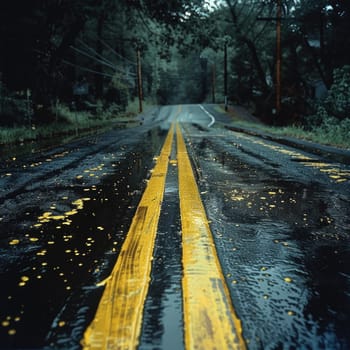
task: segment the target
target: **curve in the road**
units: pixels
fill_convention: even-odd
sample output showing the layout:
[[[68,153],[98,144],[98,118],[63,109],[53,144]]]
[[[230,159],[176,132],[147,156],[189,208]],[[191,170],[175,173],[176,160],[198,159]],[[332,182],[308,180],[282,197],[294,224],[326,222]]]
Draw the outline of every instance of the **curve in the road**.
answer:
[[[208,115],[211,120],[210,123],[208,123],[207,127],[210,128],[215,122],[215,117],[209,112],[201,105],[199,105],[202,110]]]

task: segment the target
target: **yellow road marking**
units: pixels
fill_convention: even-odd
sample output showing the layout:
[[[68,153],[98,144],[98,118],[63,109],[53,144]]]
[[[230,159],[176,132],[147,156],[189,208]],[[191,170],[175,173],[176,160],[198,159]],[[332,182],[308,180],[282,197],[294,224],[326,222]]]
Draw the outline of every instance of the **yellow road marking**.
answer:
[[[287,149],[282,146],[275,145],[266,143],[264,140],[254,139],[248,136],[242,135],[236,135],[236,137],[241,138],[253,143],[261,145],[265,147],[286,155],[290,156],[292,160],[300,161],[300,165],[301,164],[307,167],[311,167],[319,170],[320,172],[328,174],[329,178],[338,183],[350,181],[350,172],[342,169],[337,166],[330,163],[325,163],[313,158],[308,157],[299,152]]]
[[[183,250],[183,296],[186,349],[247,349],[242,335],[241,321],[236,316],[216,252],[213,239],[203,205],[201,200],[183,138],[179,127],[177,124],[177,151],[179,178],[180,210],[181,215]]]
[[[174,129],[173,125],[168,134],[162,150],[145,191],[140,202],[119,256],[110,276],[106,281],[106,286],[96,313],[95,317],[85,333],[82,343],[84,350],[135,349],[138,344],[141,326],[143,307],[149,286],[152,256],[163,196],[168,165],[172,144]]]

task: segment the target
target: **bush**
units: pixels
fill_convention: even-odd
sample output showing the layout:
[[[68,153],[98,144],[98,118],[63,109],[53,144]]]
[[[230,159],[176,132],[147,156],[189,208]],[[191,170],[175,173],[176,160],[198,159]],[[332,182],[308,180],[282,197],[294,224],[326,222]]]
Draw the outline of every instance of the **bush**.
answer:
[[[345,66],[334,70],[333,75],[333,83],[330,90],[329,89],[329,94],[325,101],[324,106],[329,115],[331,115],[341,119],[350,118],[350,65]]]
[[[318,138],[321,142],[327,141],[327,143],[335,145],[345,145],[349,143],[350,137],[350,119],[348,118],[340,121],[336,117],[327,116],[319,126],[315,126],[312,131]]]
[[[0,81],[0,125],[3,126],[26,125],[28,124],[33,116],[32,106],[32,102],[30,97],[28,98],[25,91],[15,92],[9,92]]]
[[[341,68],[334,69],[333,76],[334,81],[329,91],[327,98],[322,103],[315,105],[316,113],[313,115],[305,117],[304,122],[304,127],[307,131],[311,131],[314,135],[317,142],[324,142],[335,145],[348,145],[350,137],[350,66],[348,65]]]
[[[57,117],[57,120],[60,121],[75,125],[76,124],[82,125],[89,124],[91,119],[92,115],[90,112],[80,111],[71,110],[69,107],[63,104],[57,104],[54,108],[53,106],[53,111]]]

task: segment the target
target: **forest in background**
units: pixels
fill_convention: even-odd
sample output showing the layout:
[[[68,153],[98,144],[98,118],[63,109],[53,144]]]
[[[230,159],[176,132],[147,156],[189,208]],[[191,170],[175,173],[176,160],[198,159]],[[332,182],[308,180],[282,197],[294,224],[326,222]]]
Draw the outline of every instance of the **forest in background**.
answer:
[[[14,0],[0,2],[0,127],[44,125],[65,121],[73,123],[78,113],[90,120],[109,119],[128,110],[136,104],[139,96],[139,61],[142,73],[142,101],[152,105],[211,102],[224,103],[226,94],[229,103],[242,105],[266,123],[282,125],[294,124],[307,130],[318,128],[326,130],[335,129],[349,139],[350,123],[350,2],[339,0],[230,0],[223,1],[183,0],[165,1],[135,0]],[[279,14],[281,19],[281,112],[276,114],[276,25]],[[279,3],[281,11],[278,15]]]

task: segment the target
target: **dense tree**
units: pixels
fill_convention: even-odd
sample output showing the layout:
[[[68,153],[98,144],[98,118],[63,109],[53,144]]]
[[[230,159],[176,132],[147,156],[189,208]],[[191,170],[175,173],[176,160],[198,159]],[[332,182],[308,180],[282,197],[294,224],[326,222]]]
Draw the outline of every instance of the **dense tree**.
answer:
[[[29,88],[32,92],[38,114],[42,106],[48,106],[54,94],[56,94],[64,73],[61,69],[61,63],[70,46],[78,35],[83,30],[86,19],[86,13],[88,9],[88,2],[82,11],[82,3],[61,0],[53,1],[44,1],[24,2],[15,0],[10,4],[2,2],[1,34],[0,38],[2,45],[3,61],[0,69],[3,73],[3,81],[6,86],[14,90]]]
[[[301,1],[296,12],[296,17],[299,19],[298,24],[298,29],[305,39],[305,43],[308,47],[309,53],[320,76],[329,89],[333,79],[333,70],[350,62],[350,51],[343,48],[350,48],[350,40],[348,34],[350,27],[350,2],[326,0],[321,1],[314,2]]]
[[[305,1],[281,0],[282,10],[281,16],[282,30],[281,44],[282,52],[282,83],[281,87],[283,116],[285,122],[294,121],[301,115],[310,112],[309,98],[314,96],[314,90],[318,81],[322,81],[325,87],[329,89],[333,82],[333,70],[349,62],[349,50],[343,49],[350,46],[348,36],[343,34],[349,30],[349,5],[342,1]],[[229,49],[229,98],[234,101],[253,106],[253,110],[260,116],[270,116],[275,104],[276,61],[276,33],[277,1],[249,0],[245,1],[235,0],[227,0],[222,2],[218,10],[212,16],[217,16],[216,25],[221,37],[226,37]]]
[[[12,96],[17,91],[30,90],[37,116],[42,112],[46,117],[52,104],[58,99],[68,104],[75,98],[79,102],[86,102],[81,108],[102,104],[107,105],[113,102],[123,107],[137,95],[137,51],[141,55],[144,97],[153,99],[155,103],[163,103],[211,101],[214,93],[218,102],[222,101],[224,94],[224,48],[227,47],[228,75],[228,100],[250,106],[257,114],[270,116],[275,103],[276,59],[276,28],[277,0],[233,0],[217,1],[217,6],[210,8],[205,0],[144,1],[134,0],[35,0],[28,2],[14,0],[0,3],[0,66],[2,90]],[[348,2],[337,0],[282,0],[282,105],[286,119],[295,121],[298,115],[308,113],[311,109],[315,82],[321,81],[328,90],[340,82],[339,78],[334,80],[334,70],[348,74],[342,67],[350,62],[350,40],[348,35],[350,22],[350,6]],[[88,94],[83,99],[73,95],[73,87],[85,83],[89,88]]]

